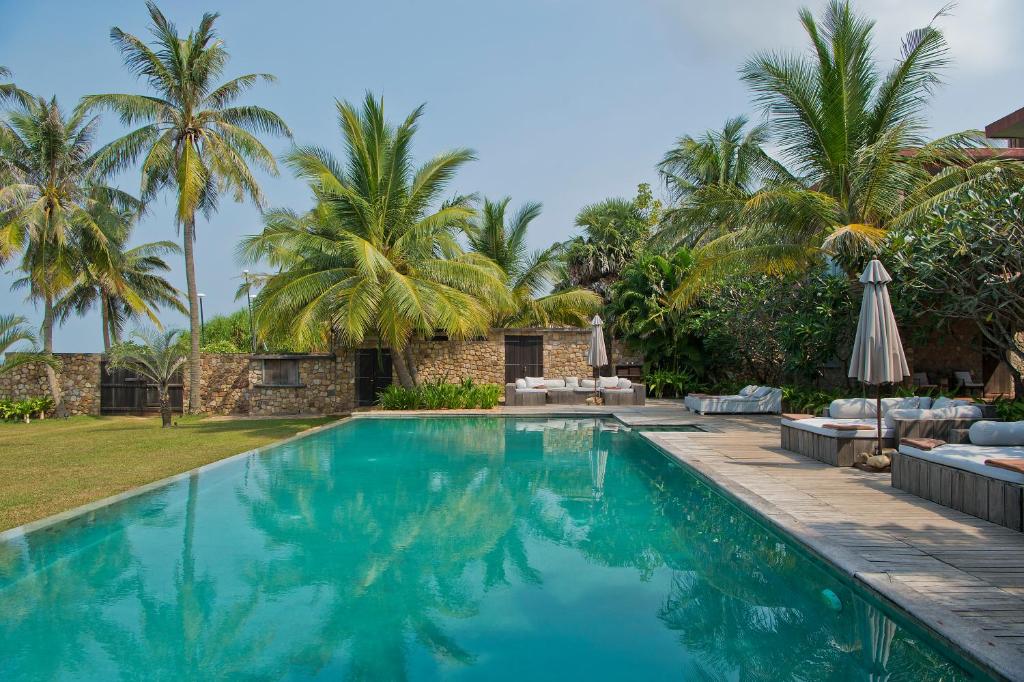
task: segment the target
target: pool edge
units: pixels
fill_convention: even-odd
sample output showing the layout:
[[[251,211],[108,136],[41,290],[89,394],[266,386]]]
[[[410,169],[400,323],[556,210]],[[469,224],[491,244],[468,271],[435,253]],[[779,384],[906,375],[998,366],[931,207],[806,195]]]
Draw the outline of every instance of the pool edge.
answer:
[[[306,438],[313,435],[349,422],[351,418],[346,416],[325,424],[309,428],[287,438],[275,441],[252,449],[227,456],[204,465],[138,486],[114,495],[103,498],[12,528],[0,532],[0,544],[16,540],[26,535],[95,511],[172,484],[196,474],[218,468],[236,460],[258,454],[268,449]]]
[[[1024,682],[1024,673],[1020,656],[1006,645],[994,646],[989,639],[979,637],[977,627],[954,613],[938,607],[898,583],[886,579],[885,575],[871,570],[865,561],[853,553],[811,529],[787,512],[736,481],[720,478],[702,462],[685,459],[644,433],[639,433],[644,440],[668,458],[692,473],[766,525],[781,533],[814,556],[867,590],[895,611],[914,622],[942,645],[946,645],[997,679],[1013,682]]]

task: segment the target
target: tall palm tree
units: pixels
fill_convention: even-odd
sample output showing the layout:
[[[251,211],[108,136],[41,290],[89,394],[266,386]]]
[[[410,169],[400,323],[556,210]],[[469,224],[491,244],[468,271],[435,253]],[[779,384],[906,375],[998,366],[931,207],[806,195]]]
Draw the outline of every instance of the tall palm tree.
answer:
[[[492,259],[504,272],[514,305],[512,309],[498,312],[497,325],[508,327],[544,326],[555,325],[585,326],[600,305],[601,299],[592,291],[576,288],[545,294],[560,272],[562,265],[560,257],[561,245],[556,245],[544,250],[528,253],[526,245],[526,237],[529,225],[541,213],[541,203],[528,202],[508,219],[507,215],[510,197],[495,201],[485,198],[478,215],[470,220],[465,229],[471,251]]]
[[[727,120],[721,130],[708,130],[697,138],[687,135],[680,137],[657,166],[673,201],[673,206],[664,213],[658,236],[662,240],[695,246],[707,238],[738,227],[737,199],[745,200],[768,179],[791,177],[764,149],[769,140],[769,127],[764,123],[747,127],[748,119],[744,116],[738,116]]]
[[[847,0],[831,0],[819,21],[805,8],[799,16],[810,43],[811,55],[766,52],[753,56],[740,71],[768,119],[772,135],[792,176],[775,178],[751,196],[712,197],[737,212],[736,228],[708,244],[699,252],[694,274],[680,289],[677,300],[685,304],[703,284],[733,271],[776,271],[798,269],[829,255],[850,274],[858,270],[863,259],[877,248],[889,228],[912,223],[944,201],[969,189],[1001,160],[973,163],[968,151],[982,138],[978,131],[966,131],[930,141],[925,138],[924,109],[950,60],[943,32],[931,24],[906,34],[899,58],[884,76],[873,58],[873,22],[855,13]],[[724,209],[706,206],[708,212]]]
[[[0,82],[0,104],[10,100],[24,103],[30,96],[24,91],[18,88],[13,82],[7,83]],[[0,65],[0,81],[6,80],[13,77],[12,73],[7,67]]]
[[[143,377],[156,384],[159,396],[162,428],[170,427],[172,411],[169,394],[169,385],[182,365],[186,363],[188,357],[181,342],[181,330],[168,330],[162,333],[152,330],[136,330],[133,334],[137,342],[120,343],[113,346],[108,355],[108,368],[123,368]]]
[[[112,344],[118,343],[128,322],[146,318],[154,325],[161,326],[156,311],[161,307],[168,307],[183,313],[187,311],[180,299],[182,294],[162,276],[170,269],[164,258],[165,254],[180,254],[180,248],[174,242],[164,241],[147,243],[131,248],[126,247],[132,224],[127,215],[119,230],[112,235],[104,249],[100,250],[91,240],[87,240],[78,274],[70,288],[55,305],[55,314],[62,323],[72,314],[82,315],[98,304],[100,308],[104,351],[109,351]]]
[[[142,156],[141,198],[146,201],[167,187],[177,193],[175,212],[177,226],[182,228],[191,334],[189,409],[193,412],[200,411],[200,327],[198,293],[193,252],[196,233],[196,213],[201,212],[208,217],[216,211],[220,195],[228,191],[236,201],[249,200],[262,209],[264,198],[250,165],[275,175],[278,170],[273,156],[258,139],[256,134],[292,135],[282,119],[272,112],[257,106],[235,104],[239,97],[260,81],[273,82],[270,74],[252,73],[218,84],[229,57],[213,26],[219,14],[204,13],[198,28],[183,38],[152,1],[146,3],[152,21],[153,47],[115,26],[111,31],[111,39],[124,56],[126,66],[146,82],[154,95],[104,94],[83,97],[83,110],[108,109],[119,114],[124,125],[145,124],[103,148],[97,165],[103,173],[129,168]]]
[[[59,363],[51,356],[44,355],[36,349],[37,339],[27,321],[23,316],[9,315],[0,315],[0,355],[4,355],[4,360],[0,365],[0,374],[8,373],[17,367],[25,364],[42,362],[59,369]],[[20,343],[27,344],[28,349],[16,350],[15,346]],[[17,353],[13,357],[8,354]]]
[[[26,275],[30,299],[43,303],[43,318],[41,326],[43,353],[52,355],[56,300],[70,287],[76,276],[84,241],[93,243],[96,268],[105,268],[109,262],[105,255],[110,233],[125,212],[138,210],[138,201],[122,191],[100,184],[91,173],[95,159],[91,146],[99,118],[87,118],[81,110],[66,118],[55,98],[49,101],[29,97],[17,105],[0,125],[0,263],[21,255],[19,267]],[[46,365],[47,378],[58,416],[64,412],[60,389],[53,366]]]
[[[440,203],[440,196],[458,168],[475,157],[467,148],[442,153],[415,168],[410,148],[423,107],[417,107],[398,127],[386,122],[383,102],[368,93],[360,110],[348,102],[337,104],[345,149],[345,160],[339,161],[326,148],[298,147],[286,157],[286,163],[310,185],[317,206],[305,215],[283,210],[268,212],[264,232],[242,242],[241,256],[254,262],[264,259],[279,271],[267,278],[255,302],[256,323],[265,334],[285,331],[297,344],[323,344],[335,333],[352,345],[372,338],[391,348],[394,367],[403,386],[416,384],[415,364],[409,345],[410,340],[443,331],[453,338],[467,338],[487,331],[493,309],[511,306],[502,271],[492,260],[459,249],[457,232],[474,211],[464,197]]]

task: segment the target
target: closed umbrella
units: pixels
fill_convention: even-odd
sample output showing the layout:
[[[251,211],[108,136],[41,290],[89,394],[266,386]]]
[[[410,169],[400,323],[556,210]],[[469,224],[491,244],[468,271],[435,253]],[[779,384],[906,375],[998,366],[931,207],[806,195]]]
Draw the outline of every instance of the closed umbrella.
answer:
[[[868,265],[859,280],[864,286],[863,297],[848,376],[869,385],[876,385],[877,455],[882,453],[882,439],[881,384],[900,382],[910,374],[889,297],[887,285],[892,279],[880,262],[875,258]]]
[[[595,315],[591,322],[592,328],[592,332],[587,357],[588,364],[594,368],[595,381],[599,375],[599,369],[608,364],[608,359],[605,345],[603,329],[603,322],[599,315]]]

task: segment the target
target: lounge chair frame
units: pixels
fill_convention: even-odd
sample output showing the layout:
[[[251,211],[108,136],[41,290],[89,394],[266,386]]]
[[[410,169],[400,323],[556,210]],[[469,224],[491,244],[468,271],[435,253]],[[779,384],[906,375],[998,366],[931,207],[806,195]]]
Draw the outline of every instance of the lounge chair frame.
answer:
[[[873,455],[877,442],[877,438],[854,437],[857,432],[850,432],[850,435],[834,436],[816,433],[796,428],[786,424],[781,424],[781,448],[809,457],[833,466],[844,467],[852,467],[858,454]],[[882,439],[883,448],[892,448],[894,441],[892,437]]]

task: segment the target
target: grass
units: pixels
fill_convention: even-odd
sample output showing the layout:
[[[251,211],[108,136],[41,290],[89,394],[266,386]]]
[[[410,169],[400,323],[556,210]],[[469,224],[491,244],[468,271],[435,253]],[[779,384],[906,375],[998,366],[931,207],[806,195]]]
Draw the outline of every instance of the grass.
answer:
[[[178,427],[161,430],[159,417],[76,417],[69,419],[0,424],[0,530],[11,528],[263,445],[291,436],[306,429],[329,422],[332,418],[290,418],[251,420],[215,420],[188,416],[176,418]]]

